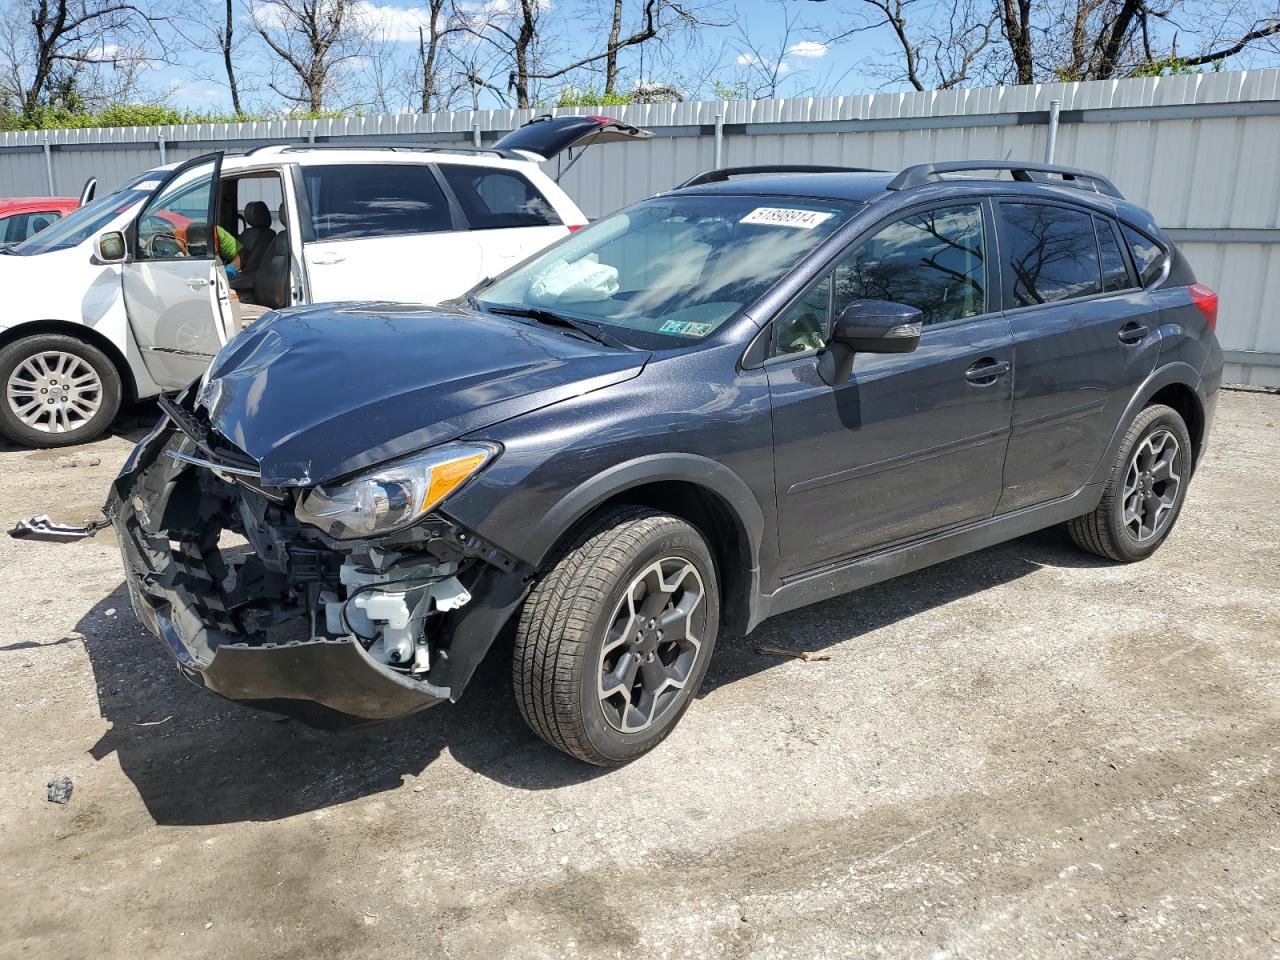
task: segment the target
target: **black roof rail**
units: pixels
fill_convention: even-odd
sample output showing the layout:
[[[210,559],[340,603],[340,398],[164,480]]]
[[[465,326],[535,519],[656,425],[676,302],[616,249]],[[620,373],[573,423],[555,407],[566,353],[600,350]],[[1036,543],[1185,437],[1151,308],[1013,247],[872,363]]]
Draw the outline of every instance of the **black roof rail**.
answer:
[[[262,152],[274,150],[281,152],[356,149],[388,150],[393,151],[475,154],[490,155],[504,159],[528,161],[527,157],[515,151],[496,148],[476,147],[468,144],[446,145],[438,142],[386,141],[364,141],[355,143],[339,142],[284,144],[268,144],[250,148],[242,156],[252,156]]]
[[[769,164],[761,165],[718,168],[701,173],[678,185],[675,190],[704,184],[724,182],[733,177],[778,173],[882,173],[886,171],[866,168],[822,165]]]
[[[1002,160],[956,161],[918,164],[904,168],[886,187],[890,190],[901,190],[922,185],[939,178],[944,174],[971,171],[1010,171],[1014,180],[1025,182],[1052,182],[1032,175],[1037,174],[1055,174],[1061,177],[1064,184],[1090,190],[1119,199],[1125,198],[1108,178],[1098,173],[1082,169],[1058,165]],[[1078,181],[1088,183],[1087,187]]]

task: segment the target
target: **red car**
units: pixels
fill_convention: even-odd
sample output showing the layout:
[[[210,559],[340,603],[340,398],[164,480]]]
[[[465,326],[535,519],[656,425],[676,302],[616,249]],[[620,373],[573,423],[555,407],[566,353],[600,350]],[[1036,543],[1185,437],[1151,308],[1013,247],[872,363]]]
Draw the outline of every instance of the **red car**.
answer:
[[[79,199],[72,197],[49,197],[45,198],[0,198],[0,246],[21,242],[76,209],[80,203]]]

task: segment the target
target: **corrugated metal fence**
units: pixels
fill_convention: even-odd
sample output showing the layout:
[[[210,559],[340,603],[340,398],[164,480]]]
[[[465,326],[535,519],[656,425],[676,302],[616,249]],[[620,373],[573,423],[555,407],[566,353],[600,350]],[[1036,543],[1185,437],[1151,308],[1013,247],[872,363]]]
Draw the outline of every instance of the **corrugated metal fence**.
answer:
[[[1051,101],[1062,102],[1054,161],[1105,171],[1128,197],[1148,208],[1181,245],[1200,277],[1223,295],[1219,333],[1229,358],[1229,380],[1280,386],[1280,321],[1273,307],[1280,295],[1280,70],[1096,82],[728,103],[710,102],[594,108],[655,132],[647,143],[591,147],[561,182],[590,216],[600,216],[714,166],[778,162],[839,164],[890,169],[932,160],[983,158],[1044,159]],[[220,148],[235,150],[272,142],[405,140],[488,144],[541,111],[496,110],[299,121],[0,134],[0,195],[45,195],[52,190],[74,194],[91,174],[108,188],[143,169]]]

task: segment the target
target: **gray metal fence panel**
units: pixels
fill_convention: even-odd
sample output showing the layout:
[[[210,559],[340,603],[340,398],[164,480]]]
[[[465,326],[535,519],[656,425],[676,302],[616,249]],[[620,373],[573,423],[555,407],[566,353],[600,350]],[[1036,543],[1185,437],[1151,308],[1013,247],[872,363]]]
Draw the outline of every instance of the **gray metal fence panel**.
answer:
[[[598,217],[664,189],[714,165],[716,115],[723,116],[723,163],[730,165],[776,162],[838,164],[896,169],[911,163],[960,158],[1044,158],[1050,101],[1062,101],[1055,161],[1102,170],[1176,236],[1199,276],[1222,294],[1219,335],[1232,360],[1226,375],[1234,382],[1280,385],[1280,320],[1272,306],[1280,297],[1280,183],[1274,168],[1280,153],[1280,70],[1268,70],[1096,82],[722,103],[706,102],[591,108],[655,131],[656,137],[644,143],[594,146],[563,178],[563,185],[589,216]],[[74,195],[92,174],[105,190],[160,162],[162,137],[167,162],[183,160],[214,149],[240,150],[267,142],[360,141],[388,138],[470,143],[477,128],[487,144],[542,111],[509,109],[378,116],[319,121],[285,120],[167,127],[0,133],[0,195],[43,195],[50,192],[43,144],[48,139],[57,193]]]

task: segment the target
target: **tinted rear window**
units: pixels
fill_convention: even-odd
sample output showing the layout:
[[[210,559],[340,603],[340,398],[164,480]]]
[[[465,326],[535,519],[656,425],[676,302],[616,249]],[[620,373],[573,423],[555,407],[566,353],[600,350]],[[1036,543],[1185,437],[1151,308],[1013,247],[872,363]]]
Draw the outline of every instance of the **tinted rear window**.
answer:
[[[315,240],[334,240],[438,232],[453,229],[447,200],[428,166],[403,164],[340,164],[303,167],[303,174]]]
[[[1008,257],[1014,280],[1013,295],[1014,306],[1025,306],[1096,294],[1102,291],[1100,264],[1091,215],[1084,211],[1042,204],[1002,203],[1001,208],[1010,247]]]
[[[458,164],[443,164],[440,169],[457,198],[471,227],[477,229],[559,225],[562,221],[548,201],[526,177],[512,171]]]
[[[1141,285],[1145,287],[1157,280],[1163,269],[1165,253],[1153,240],[1127,226],[1121,227],[1137,268]]]

